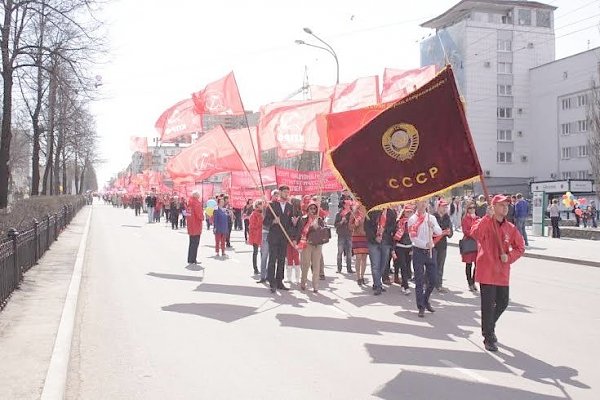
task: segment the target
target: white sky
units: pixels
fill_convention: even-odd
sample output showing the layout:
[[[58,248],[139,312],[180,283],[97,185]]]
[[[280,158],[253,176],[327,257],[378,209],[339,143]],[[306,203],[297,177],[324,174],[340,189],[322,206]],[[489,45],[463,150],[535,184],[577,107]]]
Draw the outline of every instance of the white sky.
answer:
[[[129,136],[156,136],[154,122],[165,109],[233,69],[246,109],[257,110],[260,105],[283,99],[302,86],[304,67],[308,66],[309,84],[330,85],[335,84],[335,64],[332,56],[321,50],[295,44],[294,39],[300,39],[319,44],[301,30],[308,26],[336,50],[340,63],[340,82],[351,81],[361,76],[382,74],[384,67],[413,68],[419,66],[419,40],[434,31],[420,28],[419,24],[440,14],[455,4],[459,0],[377,1],[353,0],[305,0],[299,1],[265,0],[245,1],[241,0],[215,1],[187,0],[115,0],[104,9],[104,17],[109,26],[110,57],[96,72],[104,78],[98,94],[104,98],[92,106],[101,140],[101,156],[107,162],[97,167],[100,186],[130,163]],[[558,7],[555,17],[557,59],[588,49],[600,45],[600,31],[595,25],[600,19],[600,0],[550,0],[545,2]],[[588,27],[582,32],[561,36]]]

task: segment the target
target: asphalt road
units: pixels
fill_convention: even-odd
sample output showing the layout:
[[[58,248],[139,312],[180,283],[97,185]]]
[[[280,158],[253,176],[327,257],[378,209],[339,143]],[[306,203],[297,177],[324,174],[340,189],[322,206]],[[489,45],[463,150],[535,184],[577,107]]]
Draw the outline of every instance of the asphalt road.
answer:
[[[163,223],[147,225],[145,216],[135,217],[132,211],[96,204],[93,211],[70,363],[67,399],[403,399],[600,399],[599,341],[600,319],[595,308],[600,302],[600,269],[532,259],[521,259],[513,268],[510,306],[496,329],[502,347],[495,356],[483,350],[480,333],[478,297],[468,292],[457,248],[449,248],[445,285],[452,290],[447,295],[435,294],[432,302],[437,312],[417,319],[414,296],[403,296],[395,284],[379,297],[357,286],[353,276],[335,273],[335,242],[325,246],[327,286],[318,294],[300,292],[294,284],[291,292],[272,295],[266,287],[255,283],[251,265],[251,248],[244,244],[242,232],[234,232],[232,243],[236,249],[228,260],[213,259],[213,233],[203,232],[198,268],[186,267],[187,237],[185,231],[173,231]]]

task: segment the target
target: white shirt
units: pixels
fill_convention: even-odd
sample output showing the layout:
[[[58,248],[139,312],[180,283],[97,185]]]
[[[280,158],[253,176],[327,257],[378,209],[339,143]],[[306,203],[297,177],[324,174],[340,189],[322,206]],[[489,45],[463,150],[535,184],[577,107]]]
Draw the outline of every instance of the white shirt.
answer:
[[[428,213],[429,220],[433,225],[433,230],[430,228],[426,217],[425,219],[418,229],[416,238],[411,236],[411,240],[414,247],[417,247],[423,249],[427,249],[428,243],[432,242],[432,235],[441,235],[442,230],[438,223],[436,218],[432,215]],[[418,214],[416,213],[408,219],[408,225],[409,228],[417,223],[418,218]]]
[[[279,203],[281,208],[282,214],[285,212],[285,207],[287,203],[287,201],[283,202],[279,201]]]

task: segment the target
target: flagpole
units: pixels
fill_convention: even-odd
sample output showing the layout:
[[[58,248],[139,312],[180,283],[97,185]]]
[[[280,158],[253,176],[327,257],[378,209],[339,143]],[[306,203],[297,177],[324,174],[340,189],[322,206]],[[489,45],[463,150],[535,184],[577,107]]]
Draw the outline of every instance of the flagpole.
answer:
[[[253,151],[259,177],[261,190],[264,198],[265,192],[261,171],[260,163],[258,157],[257,149],[255,147],[246,112],[241,96],[235,75],[232,70],[232,76],[237,89],[238,96],[242,107],[244,118],[250,139],[250,141]],[[259,141],[258,134],[258,126],[257,129],[257,136],[256,134],[257,146]],[[260,152],[260,145],[258,149]]]
[[[233,147],[236,153],[242,162],[246,170],[249,174],[254,183],[258,188],[258,184],[254,176],[251,172],[248,166],[245,161],[242,157],[226,130],[221,126],[226,135],[226,136]],[[284,227],[279,219],[278,223],[281,229],[289,243],[291,245],[296,249],[296,246],[291,239]],[[274,216],[277,216],[273,209],[271,205],[267,200],[264,191],[264,186],[260,185],[263,189],[263,200],[267,205],[267,206]]]

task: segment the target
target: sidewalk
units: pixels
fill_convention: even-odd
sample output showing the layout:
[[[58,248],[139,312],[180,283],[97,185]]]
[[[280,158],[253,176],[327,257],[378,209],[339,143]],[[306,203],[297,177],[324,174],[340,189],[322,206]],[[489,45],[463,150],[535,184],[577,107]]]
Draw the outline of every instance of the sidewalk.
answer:
[[[39,399],[43,387],[63,309],[64,302],[70,282],[77,253],[88,215],[91,211],[91,207],[84,207],[73,220],[35,266],[26,273],[19,289],[14,292],[6,307],[0,314],[0,351],[2,358],[0,365],[0,399]]]
[[[526,250],[524,257],[534,258],[552,261],[565,262],[581,265],[600,267],[600,242],[592,240],[567,238],[555,239],[547,237],[532,236],[531,230],[528,229],[528,237],[530,246]],[[450,246],[458,246],[458,242],[463,236],[461,231],[455,231],[453,237],[448,240]]]

